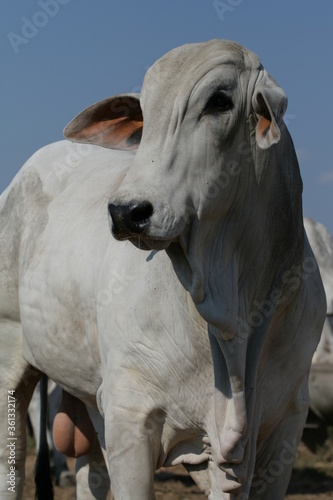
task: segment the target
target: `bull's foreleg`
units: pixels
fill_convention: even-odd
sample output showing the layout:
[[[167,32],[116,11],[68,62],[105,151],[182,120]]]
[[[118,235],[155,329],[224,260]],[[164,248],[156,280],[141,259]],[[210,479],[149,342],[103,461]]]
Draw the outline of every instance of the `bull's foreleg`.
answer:
[[[307,408],[306,401],[300,404],[299,412],[285,417],[269,438],[258,446],[258,453],[255,473],[253,478],[249,496],[250,500],[283,500],[289,483],[292,470],[303,428],[305,423],[307,412]]]
[[[117,411],[113,408],[106,406],[105,411],[105,433],[106,447],[111,479],[111,487],[115,500],[155,500],[153,482],[156,465],[157,454],[156,445],[159,441],[154,434],[154,430],[150,424],[146,416],[140,414],[138,409],[125,409]]]
[[[0,324],[0,335],[1,345],[7,347],[0,350],[0,381],[1,385],[0,396],[0,499],[20,499],[22,495],[24,482],[24,473],[26,453],[26,417],[29,403],[35,387],[40,377],[40,373],[32,369],[22,359],[21,353],[22,347],[22,332],[20,323],[2,320]]]

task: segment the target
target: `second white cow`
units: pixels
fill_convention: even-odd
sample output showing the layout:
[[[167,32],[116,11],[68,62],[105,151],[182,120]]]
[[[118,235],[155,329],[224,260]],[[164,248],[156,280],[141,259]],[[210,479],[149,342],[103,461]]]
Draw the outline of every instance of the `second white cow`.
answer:
[[[309,381],[310,405],[311,410],[323,421],[327,424],[333,423],[333,387],[332,383],[333,373],[333,239],[324,225],[309,218],[304,218],[304,225],[308,238],[318,263],[326,295],[327,303],[327,315],[325,320],[321,338],[313,358]]]

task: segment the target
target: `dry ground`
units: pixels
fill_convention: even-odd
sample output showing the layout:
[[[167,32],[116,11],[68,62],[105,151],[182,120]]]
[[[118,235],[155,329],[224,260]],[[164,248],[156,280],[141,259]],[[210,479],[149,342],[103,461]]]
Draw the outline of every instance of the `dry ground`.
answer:
[[[333,500],[333,440],[332,437],[314,453],[310,452],[303,443],[300,446],[287,496],[287,500]],[[200,493],[198,489],[187,474],[182,467],[177,467],[164,472],[156,474],[155,486],[156,498],[166,500],[204,500],[206,497]],[[25,489],[24,500],[34,500],[34,489],[33,470],[35,458],[34,454],[30,451],[27,461],[26,472],[26,485]],[[75,500],[75,487],[63,489],[55,487],[55,500]],[[74,460],[70,459],[69,466],[73,471],[75,465]]]

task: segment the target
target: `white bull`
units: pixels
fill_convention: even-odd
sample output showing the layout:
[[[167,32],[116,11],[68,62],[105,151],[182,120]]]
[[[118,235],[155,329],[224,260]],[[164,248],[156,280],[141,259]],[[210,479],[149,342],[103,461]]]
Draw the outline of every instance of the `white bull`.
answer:
[[[184,463],[209,499],[250,498],[283,499],[308,408],[307,376],[326,313],[324,292],[314,257],[304,236],[301,202],[302,184],[292,141],[283,121],[287,97],[253,53],[233,42],[219,40],[183,46],[167,54],[147,71],[141,95],[123,95],[108,99],[85,110],[65,129],[65,136],[73,141],[97,144],[84,146],[61,141],[37,152],[24,166],[0,200],[1,358],[1,498],[14,498],[8,488],[8,452],[7,391],[15,390],[16,403],[15,480],[16,498],[20,498],[23,486],[25,413],[40,370],[87,404],[105,454],[115,500],[153,500],[153,477],[156,467]],[[91,498],[104,497],[92,489]],[[110,236],[107,207],[111,226],[115,239]]]

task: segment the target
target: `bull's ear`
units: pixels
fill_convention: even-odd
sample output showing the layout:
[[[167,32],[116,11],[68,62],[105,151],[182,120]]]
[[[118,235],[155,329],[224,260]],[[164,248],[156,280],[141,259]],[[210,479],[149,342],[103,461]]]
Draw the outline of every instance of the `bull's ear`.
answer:
[[[281,135],[280,128],[287,105],[287,97],[284,91],[268,73],[266,70],[262,70],[255,87],[252,99],[253,108],[257,118],[256,133],[256,139],[258,146],[262,149],[266,149],[279,142]]]
[[[124,94],[105,99],[87,108],[78,115],[68,124],[64,130],[64,136],[68,139],[74,142],[90,143],[114,149],[129,150],[136,149],[139,145],[142,133],[143,121],[142,111],[140,105],[139,94]]]

